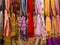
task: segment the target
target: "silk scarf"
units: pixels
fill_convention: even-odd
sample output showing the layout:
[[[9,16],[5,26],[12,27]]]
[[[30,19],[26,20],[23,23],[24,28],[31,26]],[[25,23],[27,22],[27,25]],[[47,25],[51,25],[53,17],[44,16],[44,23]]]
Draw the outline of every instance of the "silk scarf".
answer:
[[[59,15],[59,0],[55,0],[55,2],[56,14]]]
[[[20,6],[21,13],[20,24],[20,32],[21,38],[22,40],[26,40],[27,36],[27,24],[26,20],[27,22],[26,17],[26,10],[27,12],[26,7],[26,0],[21,0],[21,6],[20,4],[21,8]],[[21,9],[22,9],[22,10],[21,11]]]
[[[8,14],[9,16],[8,12],[10,5],[9,0],[5,0],[5,8],[4,15],[5,13],[4,18],[5,18],[4,21],[4,32],[6,33],[4,33],[6,37],[9,37],[10,30],[9,27],[9,19]]]
[[[46,30],[49,36],[51,36],[52,31],[51,30],[51,20],[49,16],[50,16],[50,10],[49,12],[50,8],[50,1],[49,0],[45,0],[45,8],[43,9],[45,9],[46,21]]]
[[[51,6],[53,13],[54,16],[56,16],[55,4],[54,0],[51,0]]]
[[[49,12],[50,8],[50,0],[45,0],[44,3],[45,4],[44,7],[44,11],[46,16],[49,16],[50,14],[50,10]]]
[[[5,10],[5,15],[4,19],[5,17],[4,22],[4,35],[7,37],[9,37],[10,30],[9,27],[9,20],[7,10]]]
[[[57,28],[56,32],[59,34],[60,34],[60,16],[58,14],[56,18],[57,22]],[[60,35],[59,35],[59,36],[60,36]]]
[[[34,37],[34,27],[33,16],[33,0],[27,0],[27,5],[28,17],[28,37]]]

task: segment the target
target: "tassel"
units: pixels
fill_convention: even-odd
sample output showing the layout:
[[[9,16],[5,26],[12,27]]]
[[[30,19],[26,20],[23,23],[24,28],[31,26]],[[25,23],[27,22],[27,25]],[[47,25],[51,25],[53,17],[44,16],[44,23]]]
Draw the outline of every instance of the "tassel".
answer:
[[[33,0],[26,0],[28,1],[27,5],[28,3],[27,7],[28,5],[27,9],[28,7],[28,37],[34,37],[34,27],[33,16]]]

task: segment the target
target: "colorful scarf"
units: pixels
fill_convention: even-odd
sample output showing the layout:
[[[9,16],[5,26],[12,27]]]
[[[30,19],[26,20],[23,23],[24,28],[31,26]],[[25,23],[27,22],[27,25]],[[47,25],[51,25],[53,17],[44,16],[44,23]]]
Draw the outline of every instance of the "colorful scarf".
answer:
[[[21,38],[22,40],[26,40],[27,36],[27,28],[26,17],[26,10],[27,12],[26,7],[26,0],[21,0],[21,4],[20,7],[21,5],[20,9],[21,13],[20,24],[20,32]],[[21,9],[22,9],[22,10],[21,11]]]

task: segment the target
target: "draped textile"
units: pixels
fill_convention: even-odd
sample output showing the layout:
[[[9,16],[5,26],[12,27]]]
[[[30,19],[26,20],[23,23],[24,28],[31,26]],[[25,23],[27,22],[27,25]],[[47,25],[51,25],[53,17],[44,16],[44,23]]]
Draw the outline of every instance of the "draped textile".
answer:
[[[27,0],[27,5],[28,17],[28,37],[34,37],[34,27],[33,16],[33,0]]]
[[[46,19],[46,30],[48,34],[48,36],[51,36],[52,31],[50,30],[52,29],[51,26],[51,21],[49,16],[47,16]]]
[[[10,5],[9,0],[5,0],[5,6],[4,15],[5,13],[4,18],[5,18],[4,21],[4,35],[7,37],[9,37],[10,30],[9,27],[9,17],[7,16],[9,16],[8,12]]]
[[[59,0],[55,0],[55,6],[57,15],[59,15]]]
[[[7,10],[5,10],[5,15],[4,26],[4,31],[5,33],[3,34],[7,37],[9,37],[10,30],[9,27],[9,20]]]
[[[53,13],[54,16],[56,16],[55,4],[54,0],[51,0],[51,6]]]
[[[21,38],[22,40],[26,40],[27,36],[27,24],[26,20],[27,16],[26,18],[26,10],[27,12],[26,8],[27,6],[26,2],[27,4],[26,0],[21,0],[21,4],[20,7],[21,5],[20,9],[21,13],[20,24],[20,32]]]
[[[42,28],[43,25],[42,20],[40,16],[41,15],[37,15],[37,19],[36,30],[36,35],[37,37],[41,37],[42,35],[42,30],[43,26]]]
[[[45,3],[44,8],[45,14],[46,16],[50,16],[50,10],[49,12],[50,8],[50,0],[45,0],[44,5]]]
[[[60,16],[58,14],[56,18],[57,24],[57,31],[56,29],[57,34],[60,34]]]

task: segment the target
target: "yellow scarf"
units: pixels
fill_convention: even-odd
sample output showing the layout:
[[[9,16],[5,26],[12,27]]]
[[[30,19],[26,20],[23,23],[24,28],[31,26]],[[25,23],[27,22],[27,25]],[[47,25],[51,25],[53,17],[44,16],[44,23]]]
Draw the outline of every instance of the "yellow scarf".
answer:
[[[49,16],[47,16],[46,19],[46,30],[48,34],[48,36],[51,36],[52,31],[51,30],[51,21]]]
[[[54,0],[51,0],[51,6],[53,13],[54,16],[56,16],[55,8],[55,4]]]
[[[49,14],[50,2],[49,0],[45,0],[45,4],[44,8],[46,16],[48,15],[49,17]]]

